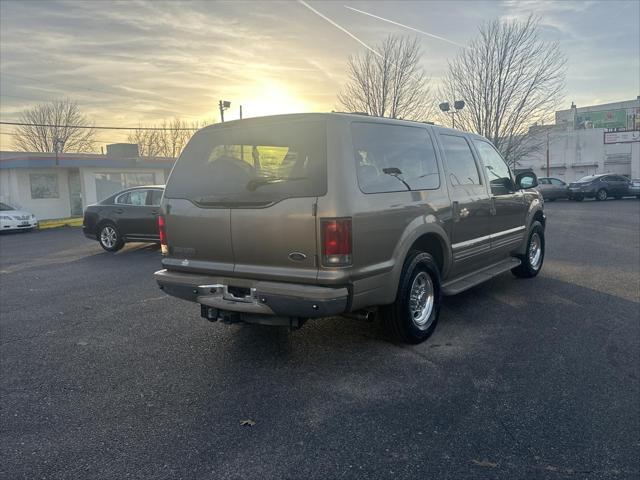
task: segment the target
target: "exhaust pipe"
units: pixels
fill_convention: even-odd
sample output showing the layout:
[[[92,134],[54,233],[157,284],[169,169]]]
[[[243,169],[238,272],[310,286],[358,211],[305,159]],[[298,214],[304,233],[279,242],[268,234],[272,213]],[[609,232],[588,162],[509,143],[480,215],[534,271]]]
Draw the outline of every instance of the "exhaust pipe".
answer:
[[[375,312],[371,310],[361,310],[355,312],[345,313],[341,314],[342,317],[350,319],[362,321],[369,322],[373,321],[375,317]]]

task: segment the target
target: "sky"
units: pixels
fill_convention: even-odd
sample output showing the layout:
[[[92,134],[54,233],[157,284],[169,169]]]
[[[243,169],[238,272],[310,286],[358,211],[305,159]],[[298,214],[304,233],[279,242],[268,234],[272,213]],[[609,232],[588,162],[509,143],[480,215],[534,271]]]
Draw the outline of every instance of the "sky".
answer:
[[[567,109],[572,101],[580,106],[634,99],[640,92],[640,1],[551,1],[517,0],[489,1],[305,1],[312,10],[299,1],[259,1],[241,2],[145,0],[115,2],[106,0],[66,1],[0,0],[0,116],[3,121],[17,121],[19,112],[35,104],[61,98],[72,98],[96,125],[138,126],[155,124],[170,118],[210,122],[219,120],[218,99],[232,102],[225,119],[238,118],[238,107],[242,104],[245,117],[282,113],[339,110],[335,97],[345,83],[347,58],[379,42],[389,34],[404,34],[419,37],[423,53],[422,64],[435,89],[446,72],[448,62],[477,34],[478,25],[487,20],[523,18],[532,12],[542,17],[541,29],[544,40],[558,41],[568,60],[565,100]],[[1,126],[0,149],[10,149],[11,127]],[[122,132],[100,132],[101,142],[124,141]],[[419,33],[354,10],[354,8],[431,34]]]

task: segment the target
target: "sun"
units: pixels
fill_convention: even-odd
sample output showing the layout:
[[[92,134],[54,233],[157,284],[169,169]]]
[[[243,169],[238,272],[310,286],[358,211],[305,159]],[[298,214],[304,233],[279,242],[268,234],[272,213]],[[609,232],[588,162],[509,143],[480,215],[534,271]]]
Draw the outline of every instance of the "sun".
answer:
[[[242,104],[244,118],[272,115],[291,113],[302,113],[312,111],[313,109],[312,105],[298,97],[294,92],[277,82],[269,81],[261,84],[250,90],[242,99],[237,101],[235,105]],[[230,118],[236,118],[235,115]]]

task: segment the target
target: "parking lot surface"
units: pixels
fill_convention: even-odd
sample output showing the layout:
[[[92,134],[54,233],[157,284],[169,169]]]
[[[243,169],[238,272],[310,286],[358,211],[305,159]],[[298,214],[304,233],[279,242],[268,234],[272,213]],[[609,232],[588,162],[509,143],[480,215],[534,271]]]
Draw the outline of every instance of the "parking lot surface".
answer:
[[[212,478],[244,478],[620,479],[640,476],[640,299],[640,201],[631,200],[573,203],[561,201],[548,204],[547,254],[541,275],[532,280],[517,280],[508,273],[456,297],[446,297],[436,334],[418,347],[388,343],[379,324],[336,318],[309,322],[300,330],[259,326],[212,324],[200,318],[198,306],[163,295],[151,276],[161,263],[157,247],[132,243],[116,255],[104,252],[74,228],[0,236],[0,361],[1,427],[0,478]],[[242,420],[253,420],[254,426],[241,426]]]

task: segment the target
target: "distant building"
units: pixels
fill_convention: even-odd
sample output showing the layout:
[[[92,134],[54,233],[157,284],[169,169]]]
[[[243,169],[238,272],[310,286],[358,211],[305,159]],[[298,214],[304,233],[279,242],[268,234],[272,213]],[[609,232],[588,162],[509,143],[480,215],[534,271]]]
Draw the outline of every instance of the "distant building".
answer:
[[[107,154],[77,154],[63,153],[58,155],[57,160],[55,153],[13,152],[6,151],[0,152],[0,200],[14,206],[32,212],[41,220],[81,216],[86,205],[98,202],[115,192],[128,187],[155,184],[164,184],[175,158],[142,158],[137,155],[138,150],[136,144],[115,144],[107,146]]]
[[[556,112],[554,125],[534,125],[528,130],[533,142],[541,146],[536,151],[518,161],[518,170],[532,170],[539,176],[550,176],[559,178],[569,182],[590,174],[603,173],[617,173],[633,178],[640,178],[640,96],[635,100],[584,107],[578,107],[572,104],[571,108]],[[549,160],[547,169],[547,143],[549,154]]]

